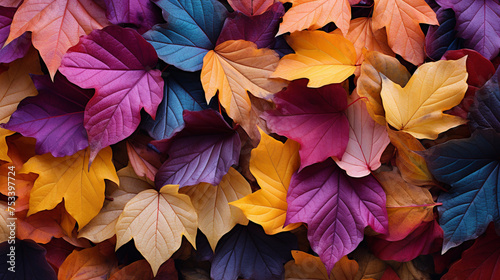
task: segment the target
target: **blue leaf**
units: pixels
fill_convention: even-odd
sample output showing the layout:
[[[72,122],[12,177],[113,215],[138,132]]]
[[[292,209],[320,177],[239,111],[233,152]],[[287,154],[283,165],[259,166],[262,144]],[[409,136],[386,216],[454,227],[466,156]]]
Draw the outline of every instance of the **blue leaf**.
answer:
[[[455,15],[452,9],[448,9],[444,10],[442,9],[437,12],[437,18],[440,25],[438,26],[430,26],[427,34],[425,44],[427,56],[434,60],[439,60],[443,56],[446,51],[451,50],[456,50],[462,48],[462,39],[456,37],[455,25],[456,25]]]
[[[291,259],[291,250],[296,249],[297,243],[295,236],[288,232],[276,234],[272,236],[266,235],[261,227],[250,222],[248,226],[237,225],[227,234],[223,236],[216,247],[215,254],[211,267],[211,279],[232,280],[238,279],[239,276],[250,280],[266,280],[283,279],[284,269],[284,263]]]
[[[450,191],[441,194],[437,200],[443,204],[438,209],[440,215],[439,222],[444,232],[443,254],[449,249],[459,245],[465,241],[477,238],[484,232],[491,221],[495,222],[497,228],[500,228],[500,215],[499,211],[500,197],[498,190],[500,186],[500,135],[491,130],[476,130],[469,139],[452,140],[440,145],[435,146],[424,153],[429,169],[436,179],[451,186]]]
[[[182,114],[184,110],[195,111],[199,111],[208,108],[205,98],[204,92],[201,83],[199,73],[191,73],[179,71],[171,72],[165,81],[164,94],[163,99],[158,108],[156,116],[154,121],[148,114],[142,126],[148,132],[150,136],[157,140],[169,138],[175,130],[182,126],[184,123]]]
[[[146,32],[143,36],[148,42],[152,44],[161,59],[167,63],[175,66],[180,69],[191,72],[201,70],[203,62],[203,58],[208,51],[213,49],[220,33],[225,19],[228,13],[225,7],[219,2],[215,0],[159,0],[155,2],[163,11],[163,14],[167,23],[154,26],[152,30]]]
[[[498,68],[496,72],[489,81],[487,81],[483,87],[476,93],[474,103],[470,111],[469,116],[470,120],[469,124],[474,129],[486,129],[491,128],[500,134],[500,87],[499,83],[500,77],[500,68]]]

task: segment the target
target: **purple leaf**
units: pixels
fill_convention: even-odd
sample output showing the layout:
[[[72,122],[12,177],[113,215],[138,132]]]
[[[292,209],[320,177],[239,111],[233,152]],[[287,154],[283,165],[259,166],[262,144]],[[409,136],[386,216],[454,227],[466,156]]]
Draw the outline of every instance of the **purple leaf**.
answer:
[[[354,250],[363,239],[365,227],[369,226],[378,233],[387,233],[388,221],[386,207],[386,197],[382,188],[375,178],[371,175],[361,178],[351,178],[330,159],[326,161],[307,167],[292,176],[287,196],[288,210],[285,224],[303,222],[308,224],[308,237],[312,248],[320,257],[326,267],[327,271],[331,271],[336,262],[346,255]]]
[[[142,34],[152,28],[154,25],[163,21],[160,9],[150,0],[105,0],[106,10],[106,15],[109,21],[114,24],[132,24],[138,27],[138,32]]]
[[[201,182],[205,182],[214,185],[219,184],[223,177],[228,171],[230,167],[238,162],[241,145],[240,139],[236,131],[229,126],[218,112],[209,109],[207,110],[193,112],[187,111],[183,112],[184,127],[169,139],[156,142],[157,147],[163,152],[167,153],[169,157],[163,164],[158,171],[155,178],[155,184],[158,189],[167,184],[177,184],[181,187],[197,184]]]
[[[255,42],[258,48],[271,48],[275,43],[275,36],[279,27],[279,22],[285,12],[282,3],[275,3],[270,9],[261,15],[249,17],[244,14],[239,12],[235,12],[229,15],[225,22],[216,44],[217,45],[229,40],[238,40],[240,39]]]
[[[458,36],[465,39],[465,47],[474,49],[490,60],[497,56],[500,51],[500,2],[497,0],[438,0],[437,2],[445,9],[450,8],[454,10],[457,22],[456,30],[458,31]]]
[[[451,50],[456,50],[462,48],[462,39],[456,37],[457,32],[455,28],[456,23],[454,11],[450,9],[440,9],[437,13],[437,18],[440,25],[438,26],[433,25],[429,27],[428,33],[425,38],[425,45],[427,56],[434,60],[439,60],[443,56],[446,51]]]
[[[67,77],[69,81],[83,88],[95,88],[96,92],[85,108],[84,125],[88,134],[92,160],[102,148],[118,142],[130,136],[136,129],[140,122],[140,111],[143,107],[149,115],[154,116],[163,96],[163,82],[160,71],[151,69],[156,65],[158,58],[152,46],[133,29],[116,26],[109,26],[101,30],[95,30],[88,35],[80,38],[80,42],[69,50],[62,60],[60,72]]]
[[[17,109],[12,115],[8,123],[4,125],[4,128],[18,132],[25,136],[36,138],[36,150],[37,154],[42,154],[50,152],[53,156],[58,157],[68,156],[73,154],[80,150],[85,149],[88,145],[87,133],[83,125],[85,106],[93,95],[93,90],[84,90],[72,84],[62,75],[56,74],[53,84],[49,75],[32,76],[32,79],[39,93],[37,96],[24,99],[19,105]]]
[[[500,133],[500,84],[499,86],[500,78],[500,68],[498,68],[496,72],[490,80],[476,93],[474,102],[469,114],[470,122],[470,126],[474,129],[484,129],[493,128],[498,133]]]
[[[19,37],[14,40],[6,46],[3,45],[7,39],[10,32],[10,27],[12,20],[17,8],[0,7],[0,63],[9,63],[17,59],[25,56],[28,51],[31,44],[31,37],[30,33],[25,33]]]
[[[280,233],[272,236],[266,235],[263,229],[259,226],[250,222],[248,226],[237,225],[227,234],[223,236],[217,245],[211,267],[211,279],[228,280],[238,279],[238,276],[248,279],[256,279],[277,280],[284,279],[284,263],[292,259],[291,250],[297,249],[297,241],[293,234],[289,233]]]
[[[307,80],[303,79],[292,82],[289,84],[288,88],[276,94],[273,100],[277,106],[275,111],[267,111],[261,116],[266,120],[269,127],[272,131],[285,136],[298,142],[301,144],[299,152],[301,160],[301,165],[300,169],[312,164],[323,161],[329,157],[334,156],[341,159],[346,149],[349,139],[349,123],[345,113],[347,106],[347,94],[340,84],[334,84],[315,89],[307,87]]]

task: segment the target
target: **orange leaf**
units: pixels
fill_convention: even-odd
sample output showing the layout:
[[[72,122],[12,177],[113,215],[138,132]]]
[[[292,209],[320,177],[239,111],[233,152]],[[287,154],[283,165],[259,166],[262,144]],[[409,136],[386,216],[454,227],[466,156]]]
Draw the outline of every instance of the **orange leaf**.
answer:
[[[36,139],[29,137],[25,137],[19,134],[15,134],[6,138],[7,142],[8,150],[8,156],[11,162],[15,165],[16,169],[21,169],[25,162],[26,162],[32,157],[36,155],[35,149]]]
[[[318,29],[333,21],[345,35],[348,31],[351,18],[351,7],[348,0],[294,0],[292,8],[287,11],[284,16],[277,35],[280,35],[287,32],[291,32],[300,31],[304,29]]]
[[[275,0],[228,0],[228,2],[232,8],[236,11],[242,12],[243,13],[248,16],[256,16],[261,14],[265,12],[269,7],[275,3]]]
[[[7,196],[9,192],[14,192],[16,197],[15,208],[16,212],[22,211],[28,209],[30,192],[33,186],[34,182],[38,176],[35,174],[24,174],[16,173],[15,170],[11,171],[12,163],[6,163],[0,166],[0,193],[1,193]],[[16,185],[12,185],[13,182]],[[9,174],[10,172],[14,172]]]
[[[130,163],[134,170],[137,175],[141,177],[146,177],[152,181],[153,181],[158,169],[162,165],[156,153],[143,144],[143,146],[127,141],[126,143],[128,158],[129,156]]]
[[[8,155],[8,148],[7,144],[6,137],[15,133],[15,132],[0,128],[0,160],[6,161],[10,161],[10,159]]]
[[[110,245],[105,243],[101,243],[95,247],[84,249],[80,251],[74,251],[68,256],[59,269],[58,276],[58,280],[64,280],[69,279],[73,280],[100,279],[108,279],[108,278],[117,266],[117,261],[113,250],[108,248]]]
[[[423,63],[425,57],[424,48],[424,43],[425,37],[420,27],[419,23],[425,23],[435,25],[439,25],[435,13],[424,0],[375,0],[375,5],[373,15],[373,28],[376,30],[386,27],[388,40],[389,45],[395,53],[399,54],[406,60],[416,65]]]
[[[356,261],[347,259],[347,256],[342,257],[335,265],[330,273],[328,273],[324,265],[321,261],[319,257],[313,256],[304,252],[292,250],[292,257],[295,259],[285,264],[285,279],[289,280],[302,279],[331,280],[354,280],[359,267]]]
[[[59,204],[56,208],[48,211],[42,211],[26,218],[27,210],[16,213],[17,221],[17,238],[22,239],[30,239],[38,243],[45,244],[51,241],[52,238],[60,238],[64,236],[64,231],[61,226],[62,216],[62,212],[65,211],[63,205]]]
[[[40,54],[46,64],[52,79],[60,65],[62,57],[70,47],[77,44],[80,36],[88,34],[95,29],[101,29],[109,24],[105,14],[105,10],[92,0],[25,0],[21,5],[14,16],[11,26],[11,30],[6,43],[7,44],[27,31],[32,31],[32,40],[34,47],[40,51]]]
[[[376,257],[366,248],[362,247],[359,247],[349,255],[358,262],[359,269],[356,275],[355,279],[380,279],[384,273],[387,266],[385,262],[381,260]]]
[[[377,51],[391,56],[395,56],[394,52],[390,48],[387,41],[387,35],[385,29],[373,30],[372,25],[372,18],[362,17],[351,20],[349,30],[345,37],[347,39],[353,43],[357,54],[358,55],[357,64],[361,64],[364,59],[363,49],[365,48],[370,51]],[[332,32],[332,33],[341,35],[341,31],[339,28]]]
[[[126,266],[113,274],[108,280],[121,280],[125,279],[130,280],[149,280],[154,278],[151,268],[149,264],[146,260],[140,260]]]

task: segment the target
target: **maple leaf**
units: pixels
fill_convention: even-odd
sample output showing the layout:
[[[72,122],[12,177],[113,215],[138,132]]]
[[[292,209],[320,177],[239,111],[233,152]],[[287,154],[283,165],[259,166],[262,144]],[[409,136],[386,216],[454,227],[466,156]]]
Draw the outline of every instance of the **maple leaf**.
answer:
[[[251,102],[249,97],[247,91],[259,98],[270,99],[273,93],[277,92],[288,84],[281,79],[271,79],[270,76],[276,68],[278,64],[279,58],[278,54],[272,50],[266,49],[258,49],[255,43],[242,40],[229,40],[218,45],[213,51],[209,51],[203,60],[203,68],[201,74],[201,79],[207,102],[218,92],[220,104],[225,108],[228,115],[236,122],[240,124],[253,139],[257,138],[258,133],[255,128],[250,123]]]
[[[92,0],[27,0],[23,2],[14,16],[9,36],[5,44],[7,44],[27,31],[32,31],[32,41],[35,48],[39,50],[40,54],[46,65],[52,78],[54,77],[61,63],[61,59],[70,47],[77,44],[80,36],[85,35],[96,29],[100,29],[110,24],[106,18],[104,9]]]
[[[130,165],[116,172],[119,179],[119,185],[110,184],[107,189],[108,197],[112,199],[111,201],[105,200],[103,207],[97,215],[84,227],[79,230],[78,238],[86,238],[95,243],[100,243],[114,236],[116,223],[126,204],[129,201],[142,191],[153,188],[152,182],[138,176]]]
[[[285,279],[290,280],[306,279],[327,280],[354,280],[359,268],[359,266],[355,260],[349,260],[346,255],[338,261],[330,272],[328,272],[319,257],[314,256],[301,251],[292,250],[292,254],[293,260],[285,264]]]
[[[388,42],[389,45],[394,52],[400,55],[406,60],[416,65],[421,64],[424,60],[424,45],[425,37],[420,27],[419,23],[424,23],[434,25],[439,25],[438,21],[434,12],[424,0],[374,0],[375,5],[373,13],[373,28],[376,30],[386,27]]]
[[[8,121],[11,115],[16,109],[20,101],[29,96],[36,96],[38,93],[29,75],[30,74],[42,74],[38,58],[38,54],[33,48],[25,57],[11,63],[8,70],[0,74],[0,109],[1,107],[0,116],[0,123],[4,123]]]
[[[74,280],[82,279],[107,279],[111,274],[113,270],[117,268],[118,262],[113,252],[111,243],[101,243],[96,246],[91,248],[87,248],[80,251],[73,251],[65,260],[59,269],[58,275],[58,279],[76,279]]]
[[[117,183],[118,179],[113,165],[111,161],[112,153],[110,148],[106,148],[99,153],[95,160],[95,164],[88,168],[89,156],[90,151],[86,149],[78,152],[73,155],[64,157],[56,158],[49,154],[42,155],[33,157],[25,163],[19,173],[35,173],[40,175],[35,182],[30,195],[30,205],[28,215],[36,213],[43,210],[52,209],[64,199],[65,206],[69,214],[75,218],[81,228],[85,226],[93,217],[97,215],[104,201],[104,191],[105,187],[104,178]]]
[[[140,124],[140,111],[143,107],[149,115],[154,116],[163,96],[163,83],[160,70],[152,69],[156,64],[158,59],[154,50],[135,30],[116,26],[110,26],[101,30],[97,30],[81,38],[79,44],[71,48],[64,57],[59,71],[73,83],[83,88],[96,88],[96,93],[85,107],[84,126],[87,131],[91,153],[91,161],[102,148],[120,141],[131,135]]]
[[[240,208],[248,219],[262,226],[267,234],[272,235],[284,231],[288,231],[299,227],[301,223],[284,226],[285,222],[287,207],[286,197],[292,174],[298,170],[300,163],[299,154],[298,156],[299,144],[291,140],[287,140],[284,144],[274,139],[261,131],[261,139],[259,145],[251,151],[250,170],[252,174],[257,180],[261,189],[229,204]]]
[[[333,21],[345,35],[348,32],[350,20],[351,20],[351,7],[348,0],[293,0],[293,6],[287,12],[283,18],[278,35],[288,32],[300,31],[304,29],[318,29]]]
[[[436,139],[438,134],[456,126],[463,124],[466,121],[459,117],[443,114],[442,111],[449,109],[461,102],[467,89],[467,72],[465,67],[466,57],[455,61],[442,61],[426,63],[417,69],[404,88],[382,75],[382,87],[381,96],[388,124],[399,130],[407,132],[417,138]]]
[[[322,161],[331,156],[342,158],[349,141],[349,122],[344,112],[347,107],[347,94],[343,88],[337,84],[329,85],[316,89],[306,87],[307,81],[303,79],[291,83],[288,88],[276,94],[273,100],[276,105],[276,110],[268,111],[263,114],[263,118],[267,121],[267,124],[272,131],[285,136],[301,144],[299,152],[301,160],[300,169],[312,164]]]
[[[127,203],[116,224],[116,229],[117,241],[116,248],[118,249],[133,238],[136,247],[139,251],[151,265],[154,275],[156,275],[161,264],[168,260],[173,253],[180,247],[183,234],[191,244],[196,247],[195,242],[197,231],[197,214],[188,196],[183,194],[178,193],[179,185],[165,185],[159,192],[152,189],[142,191]]]
[[[207,183],[201,183],[197,185],[186,187],[181,189],[181,193],[187,194],[191,199],[191,201],[198,214],[198,228],[204,233],[208,240],[213,251],[215,251],[216,246],[220,238],[234,227],[238,223],[244,225],[248,225],[248,220],[240,209],[230,206],[231,202],[235,201],[244,197],[252,192],[250,185],[243,176],[231,167],[228,172],[217,186],[213,186]]]
[[[277,1],[275,0],[249,0],[251,1],[245,0],[228,0],[228,2],[232,8],[236,11],[238,11],[250,17],[251,16],[257,16],[264,13],[265,12]]]
[[[321,31],[302,31],[292,33],[286,40],[290,46],[294,49],[295,53],[287,55],[281,59],[278,66],[272,76],[291,80],[303,78],[309,78],[308,86],[315,88],[334,83],[339,83],[343,81],[353,74],[356,68],[355,64],[357,59],[356,52],[353,43],[341,36],[336,34],[331,34]]]

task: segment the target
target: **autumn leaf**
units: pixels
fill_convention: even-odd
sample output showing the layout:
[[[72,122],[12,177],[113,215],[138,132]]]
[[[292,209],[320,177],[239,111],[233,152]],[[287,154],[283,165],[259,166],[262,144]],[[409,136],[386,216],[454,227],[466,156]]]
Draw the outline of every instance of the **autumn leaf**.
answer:
[[[10,131],[6,129],[0,128],[0,160],[7,161],[11,161],[7,153],[8,151],[8,149],[6,137],[11,135],[15,133],[14,131]]]
[[[0,243],[7,241],[10,235],[10,228],[6,226],[9,224],[9,218],[8,203],[3,201],[0,201],[0,221],[1,219],[0,228]]]
[[[292,33],[287,39],[288,44],[294,49],[295,53],[287,55],[281,59],[272,77],[277,77],[289,80],[294,80],[302,78],[309,78],[308,87],[316,88],[333,83],[339,83],[343,81],[353,74],[356,68],[355,64],[357,59],[356,52],[354,46],[350,41],[339,35],[326,33],[322,31],[303,31]]]
[[[296,223],[284,226],[286,217],[287,207],[286,197],[292,174],[298,170],[300,163],[298,151],[299,147],[298,143],[288,139],[284,144],[274,139],[261,131],[261,140],[257,148],[253,149],[251,153],[250,166],[250,171],[257,180],[261,189],[238,200],[229,204],[239,207],[248,219],[262,226],[267,234],[272,235],[284,231],[288,231],[299,227],[302,223]]]
[[[15,204],[15,208],[16,212],[22,211],[28,209],[30,193],[33,186],[33,183],[38,176],[34,174],[24,174],[16,173],[12,163],[5,163],[0,165],[0,193],[10,197],[9,192],[15,193],[16,199]]]
[[[70,47],[77,44],[80,36],[88,34],[95,29],[100,29],[109,24],[104,9],[92,0],[26,0],[21,5],[15,15],[11,27],[11,31],[6,42],[7,44],[27,31],[32,31],[32,41],[35,48],[39,50],[40,54],[46,65],[52,78],[53,78],[61,63],[61,59]]]
[[[466,57],[455,61],[442,61],[426,63],[417,69],[404,88],[390,80],[390,79],[382,75],[382,90],[380,94],[385,112],[387,122],[396,129],[407,132],[417,138],[432,139],[436,139],[438,134],[466,122],[462,118],[445,114],[442,111],[450,109],[461,102],[467,89],[467,85],[466,81],[468,76],[465,65],[466,61]]]
[[[311,279],[324,280],[355,280],[359,267],[356,261],[348,259],[347,256],[342,257],[335,265],[331,271],[327,272],[325,265],[321,262],[320,258],[301,251],[294,251],[291,252],[294,259],[285,264],[285,279],[288,280]]]
[[[98,279],[107,279],[118,265],[117,259],[113,253],[112,248],[108,243],[102,243],[94,247],[85,249],[78,251],[73,251],[65,260],[59,269],[58,276],[58,280],[71,280]]]
[[[11,115],[16,109],[20,101],[29,96],[34,96],[38,94],[29,74],[42,74],[40,67],[37,51],[32,48],[29,53],[23,58],[15,61],[11,63],[8,70],[0,74],[0,123],[5,123],[9,120]]]
[[[165,185],[159,192],[152,189],[142,191],[127,203],[117,222],[116,227],[117,242],[116,247],[118,249],[133,238],[135,246],[150,264],[152,268],[154,275],[156,275],[161,264],[168,260],[175,251],[180,247],[183,234],[195,248],[195,242],[198,224],[196,211],[188,196],[183,194],[178,193],[179,185]]]
[[[130,280],[152,280],[154,277],[150,266],[146,260],[139,260],[128,265],[124,267],[118,271],[112,274],[109,280],[121,280],[125,279]]]
[[[300,31],[304,29],[318,29],[333,21],[345,35],[348,32],[350,20],[351,20],[351,7],[348,0],[293,0],[293,6],[285,15],[278,31],[278,35],[288,32]]]
[[[201,79],[207,102],[218,92],[219,100],[221,104],[226,110],[228,114],[234,121],[239,123],[252,138],[256,137],[254,128],[250,125],[249,120],[251,105],[250,99],[247,94],[247,91],[259,98],[269,99],[273,93],[277,92],[287,85],[285,82],[279,79],[271,79],[270,75],[276,68],[278,63],[279,57],[277,53],[268,49],[258,49],[254,43],[242,40],[229,40],[218,45],[213,51],[209,51],[203,60],[203,66],[201,74]]]
[[[94,163],[88,169],[89,155],[89,149],[82,150],[71,156],[56,158],[49,154],[35,156],[25,163],[19,173],[27,173],[31,172],[39,175],[32,189],[30,197],[30,206],[28,215],[36,213],[40,211],[52,209],[64,199],[64,203],[68,213],[76,219],[80,228],[86,225],[92,218],[96,216],[101,208],[104,201],[104,190],[105,186],[104,179],[107,179],[117,183],[118,179],[117,174],[111,161],[112,153],[110,147],[104,149],[98,155]]]
[[[268,10],[268,8],[272,6],[276,1],[277,0],[249,0],[251,1],[245,0],[228,0],[228,2],[232,8],[236,11],[238,11],[250,17],[251,16],[256,16],[262,14]]]
[[[394,52],[400,55],[406,60],[416,65],[421,64],[425,59],[424,50],[425,37],[420,27],[419,23],[423,23],[435,25],[439,24],[434,12],[424,0],[374,0],[375,5],[373,13],[373,29],[376,30],[386,27],[388,42],[389,45]]]
[[[228,173],[224,176],[221,182],[216,187],[207,183],[201,183],[197,185],[182,188],[181,193],[187,194],[191,199],[191,201],[198,215],[198,227],[204,233],[208,240],[213,251],[221,237],[228,232],[238,223],[244,225],[248,225],[248,220],[240,209],[228,204],[251,194],[251,187],[244,177],[240,174],[234,168],[230,168]]]
[[[134,170],[137,175],[141,177],[145,177],[154,182],[154,178],[161,164],[157,153],[145,145],[136,144],[127,140],[126,144],[127,150],[127,154],[129,158],[130,163]]]

